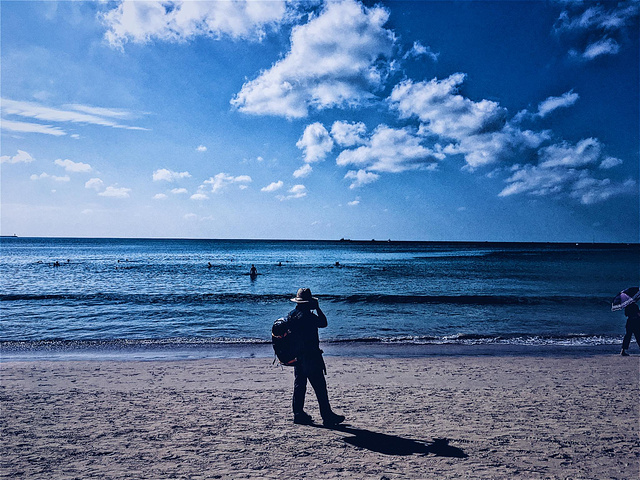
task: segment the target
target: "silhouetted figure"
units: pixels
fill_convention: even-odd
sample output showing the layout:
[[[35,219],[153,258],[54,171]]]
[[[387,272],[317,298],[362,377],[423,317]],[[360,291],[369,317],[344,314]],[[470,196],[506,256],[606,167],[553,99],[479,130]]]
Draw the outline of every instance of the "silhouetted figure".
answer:
[[[319,307],[317,298],[313,298],[309,288],[299,288],[296,297],[290,300],[297,304],[295,309],[288,314],[293,324],[292,328],[298,337],[299,348],[298,362],[294,368],[294,381],[293,402],[294,424],[312,424],[313,420],[304,410],[307,380],[311,383],[317,398],[324,426],[331,427],[343,422],[345,417],[334,413],[330,406],[325,378],[326,369],[319,343],[318,328],[325,328],[327,324],[327,318]],[[311,311],[316,310],[316,315]]]
[[[252,264],[251,268],[249,273],[251,277],[254,277],[258,275],[257,269],[256,269],[255,265]]]
[[[210,263],[212,262],[208,262],[207,268],[209,268],[209,269],[213,267],[214,266]]]
[[[626,333],[623,340],[621,355],[624,356],[628,356],[627,349],[629,348],[632,336],[633,334],[640,348],[640,309],[636,303],[633,303],[624,308],[624,313],[627,317],[626,328]]]

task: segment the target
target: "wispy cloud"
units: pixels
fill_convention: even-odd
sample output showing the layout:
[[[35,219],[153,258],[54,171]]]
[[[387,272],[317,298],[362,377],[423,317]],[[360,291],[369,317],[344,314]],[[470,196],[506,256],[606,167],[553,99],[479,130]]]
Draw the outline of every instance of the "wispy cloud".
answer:
[[[222,191],[226,187],[233,184],[237,184],[241,187],[246,185],[247,183],[251,183],[252,181],[251,177],[247,175],[233,176],[222,172],[212,177],[211,176],[208,180],[204,181],[204,185],[211,185],[211,192],[216,193]]]
[[[554,26],[556,33],[567,38],[575,46],[570,49],[570,54],[588,61],[604,55],[614,55],[620,52],[622,42],[626,43],[629,33],[633,31],[630,27],[637,19],[640,9],[640,3],[636,0],[628,0],[617,2],[605,2],[595,5],[590,2],[576,2],[568,3],[559,16]]]
[[[621,183],[616,183],[608,179],[597,179],[587,170],[568,169],[560,167],[547,168],[535,165],[514,166],[514,172],[506,181],[510,184],[499,193],[500,198],[518,194],[526,194],[534,196],[560,196],[564,194],[576,199],[585,205],[597,203],[618,195],[637,194],[637,183],[631,179]]]
[[[525,194],[538,197],[549,196],[559,197],[565,195],[578,200],[585,205],[604,201],[614,196],[637,193],[636,181],[630,179],[622,183],[606,178],[596,178],[593,171],[596,164],[611,164],[612,168],[619,163],[610,157],[603,158],[603,148],[599,141],[592,138],[587,138],[574,145],[564,142],[540,149],[538,164],[514,165],[511,169],[511,174],[506,180],[507,185],[498,195],[504,197],[519,194]]]
[[[3,130],[22,133],[38,133],[56,136],[63,136],[67,134],[65,131],[58,127],[27,122],[15,121],[8,120],[3,118],[0,122],[0,125]]]
[[[390,14],[382,7],[367,8],[355,0],[344,0],[339,2],[327,2],[319,15],[312,16],[307,24],[295,27],[291,35],[291,47],[289,52],[269,69],[264,71],[255,79],[244,84],[241,90],[231,101],[232,105],[245,113],[261,115],[272,115],[294,118],[306,117],[310,108],[320,110],[332,107],[350,107],[362,104],[373,98],[375,93],[381,88],[389,70],[388,61],[392,56],[395,39],[393,31],[383,28]]]
[[[68,104],[63,106],[66,108],[77,111],[86,113],[93,116],[113,118],[122,119],[128,119],[133,118],[134,115],[129,111],[122,109],[109,108],[97,107],[79,104]]]
[[[122,48],[126,42],[144,43],[155,40],[166,41],[185,41],[200,35],[216,39],[226,35],[237,39],[261,40],[270,28],[276,28],[289,18],[288,2],[283,0],[257,1],[244,0],[224,1],[147,1],[125,0],[117,3],[116,7],[104,13],[102,19],[108,29],[104,37],[112,46]]]
[[[13,156],[3,155],[5,156],[0,156],[0,163],[8,163],[12,164],[19,163],[29,163],[35,160],[28,152],[21,150],[17,150],[17,154]]]
[[[568,30],[574,30],[597,29],[607,31],[616,31],[628,25],[638,14],[639,6],[637,0],[629,0],[618,2],[609,2],[602,4],[594,5],[589,2],[571,2],[568,6],[571,8],[563,10],[556,22],[555,28],[559,31]]]
[[[32,102],[18,101],[2,98],[1,105],[3,115],[13,115],[47,122],[70,123],[96,125],[114,128],[134,130],[148,130],[145,128],[121,124],[109,118],[105,113],[113,114],[115,110],[107,109],[99,109],[95,107],[84,107],[80,105],[69,105],[70,109],[54,108]],[[50,130],[51,126],[40,125],[42,128],[41,133],[57,134]],[[2,123],[3,128],[20,128],[20,125],[5,125],[6,121],[4,119]],[[86,113],[87,110],[92,111],[100,111],[103,115],[98,115],[94,113]],[[28,126],[23,128],[30,128],[34,131],[33,127]],[[66,134],[61,131],[58,135]],[[119,111],[122,116],[124,111]]]
[[[582,58],[589,60],[591,60],[602,55],[614,55],[618,53],[620,49],[620,46],[616,40],[609,38],[604,38],[600,40],[590,44],[587,46],[582,54]]]
[[[439,54],[432,51],[430,47],[422,45],[419,41],[415,41],[411,49],[408,50],[403,57],[403,59],[414,58],[425,56],[429,58],[434,62],[438,61]]]
[[[169,192],[175,195],[189,194],[186,188],[174,188]]]
[[[555,110],[559,108],[564,108],[569,107],[575,104],[579,98],[579,94],[572,92],[574,91],[569,91],[558,97],[551,96],[549,97],[539,104],[537,116],[544,117]]]
[[[602,145],[596,138],[588,138],[580,141],[575,145],[564,142],[546,147],[540,150],[540,166],[547,168],[562,166],[569,168],[579,167],[595,163],[601,158],[602,150]]]
[[[207,151],[207,147],[203,145],[199,145],[196,149],[196,151],[203,153]]]

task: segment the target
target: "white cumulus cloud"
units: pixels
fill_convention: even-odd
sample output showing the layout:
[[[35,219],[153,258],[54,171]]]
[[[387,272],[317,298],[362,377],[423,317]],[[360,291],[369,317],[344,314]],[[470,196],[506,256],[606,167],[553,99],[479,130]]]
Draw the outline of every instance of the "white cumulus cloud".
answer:
[[[245,83],[231,103],[242,112],[260,115],[275,115],[290,118],[306,117],[310,108],[320,110],[332,107],[351,107],[369,101],[382,86],[389,68],[387,60],[392,56],[395,39],[393,31],[383,28],[389,15],[386,9],[379,6],[368,8],[354,0],[328,1],[319,15],[311,17],[307,24],[295,27],[292,32],[290,51],[269,69],[264,71],[255,79]]]
[[[304,178],[308,176],[313,170],[313,169],[310,164],[304,164],[293,172],[293,177],[296,178]]]
[[[93,189],[97,191],[101,190],[104,186],[104,182],[99,178],[90,178],[85,184],[85,188],[89,189]]]
[[[45,172],[44,172],[39,175],[34,174],[30,176],[30,179],[35,181],[39,180],[48,179],[59,182],[69,182],[71,178],[67,175],[63,176],[50,175]]]
[[[261,189],[262,192],[273,192],[278,190],[283,187],[284,184],[283,181],[276,181],[278,182],[273,182],[266,186],[262,188]]]
[[[68,172],[77,173],[87,173],[92,171],[92,167],[89,164],[81,162],[75,162],[69,159],[61,160],[63,159],[58,159],[54,161],[55,165],[62,167]]]
[[[434,79],[428,82],[421,82],[415,83],[411,80],[406,80],[395,86],[389,98],[391,106],[399,112],[401,118],[418,117],[422,123],[425,130],[432,134],[453,139],[459,140],[470,135],[499,130],[505,124],[506,110],[493,101],[485,100],[475,102],[459,94],[458,87],[464,80],[466,75],[462,73],[456,73],[443,80]]]
[[[535,132],[522,129],[507,121],[507,110],[494,101],[486,100],[474,101],[459,94],[458,88],[466,77],[464,73],[456,73],[443,80],[434,79],[416,83],[410,80],[406,80],[395,86],[388,100],[392,108],[398,111],[400,118],[418,118],[421,123],[419,130],[420,135],[433,138],[445,143],[445,147],[434,149],[434,156],[440,160],[445,155],[463,154],[469,170],[499,161],[538,147],[550,137],[549,132]]]
[[[187,189],[185,188],[173,188],[170,192],[175,195],[186,194],[188,193]]]
[[[206,194],[202,193],[196,193],[192,195],[191,195],[190,199],[192,200],[199,201],[208,200],[209,198]]]
[[[203,153],[207,151],[207,147],[203,145],[199,145],[196,149],[196,151],[201,152]]]
[[[109,186],[103,191],[97,194],[105,197],[120,198],[128,198],[131,191],[130,188],[111,186]]]
[[[372,172],[368,172],[364,170],[352,170],[348,171],[344,178],[353,180],[350,186],[351,189],[357,188],[361,186],[375,182],[379,178],[378,174]]]
[[[385,125],[379,125],[368,140],[366,144],[354,149],[344,150],[337,156],[336,163],[341,166],[353,166],[370,171],[399,173],[403,171],[421,169],[431,167],[437,160],[437,153],[422,145],[423,137],[419,136],[408,127],[399,129],[392,128]]]
[[[307,163],[311,163],[324,160],[329,152],[333,149],[334,143],[326,128],[321,123],[317,122],[307,126],[305,129],[303,134],[296,144],[299,149],[303,150],[304,156],[304,161]]]
[[[336,143],[342,147],[351,147],[355,145],[366,143],[365,137],[367,129],[364,123],[360,122],[335,121],[331,128],[331,135]]]
[[[106,12],[102,18],[108,29],[105,37],[112,46],[120,48],[127,42],[142,43],[154,40],[169,41],[185,41],[200,35],[216,39],[225,36],[241,39],[261,40],[270,28],[276,28],[288,19],[287,1],[281,0],[258,1],[246,0],[222,1],[168,1],[164,0],[149,1],[125,0],[117,3],[116,7]]]
[[[620,165],[623,163],[623,160],[613,157],[608,157],[601,161],[599,168],[602,169],[610,169]]]
[[[307,191],[305,186],[301,184],[297,184],[292,187],[288,190],[288,195],[278,195],[277,198],[282,201],[285,200],[301,198],[305,197],[307,195]]]
[[[0,156],[0,163],[8,163],[12,164],[19,163],[29,163],[35,160],[28,152],[21,150],[17,150],[17,154],[13,156],[3,155],[5,156]]]
[[[191,176],[188,171],[182,172],[176,172],[168,169],[159,169],[154,171],[152,177],[153,181],[162,181],[173,182],[180,179],[185,178],[190,178]]]

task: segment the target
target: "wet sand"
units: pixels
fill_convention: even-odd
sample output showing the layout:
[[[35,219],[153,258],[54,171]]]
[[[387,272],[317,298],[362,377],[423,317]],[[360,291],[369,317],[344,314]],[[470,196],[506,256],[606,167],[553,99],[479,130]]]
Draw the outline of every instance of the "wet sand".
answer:
[[[340,429],[293,425],[291,411],[292,369],[273,366],[268,358],[136,362],[102,361],[8,362],[0,364],[0,478],[58,479],[87,478],[189,479],[294,478],[353,479],[542,478],[630,479],[640,477],[640,358],[637,354],[626,358],[615,355],[575,356],[463,356],[408,358],[367,358],[327,357],[329,394],[335,411],[347,415],[347,423]],[[309,387],[306,410],[319,422],[317,403]]]

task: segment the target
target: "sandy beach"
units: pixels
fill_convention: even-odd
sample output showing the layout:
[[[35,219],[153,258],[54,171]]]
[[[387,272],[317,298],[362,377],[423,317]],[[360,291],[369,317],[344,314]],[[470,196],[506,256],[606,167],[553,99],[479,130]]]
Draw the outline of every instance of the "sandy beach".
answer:
[[[404,479],[481,478],[636,479],[640,473],[639,403],[640,357],[596,356],[466,356],[383,359],[327,357],[329,393],[335,410],[348,416],[345,426],[338,429],[293,425],[290,409],[292,369],[273,366],[267,358],[209,360],[133,362],[101,361],[15,362],[1,364],[0,477],[37,479],[106,478],[171,479],[306,478]],[[306,409],[319,423],[318,404],[309,388]]]

